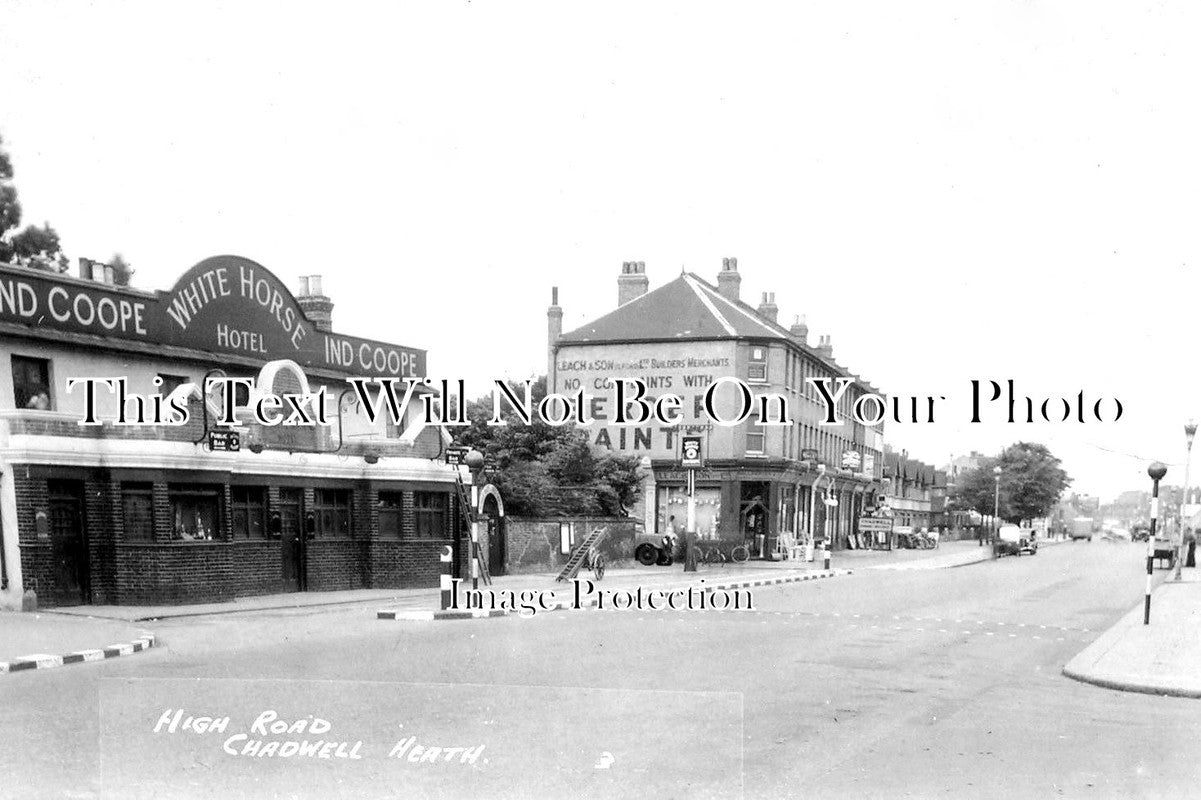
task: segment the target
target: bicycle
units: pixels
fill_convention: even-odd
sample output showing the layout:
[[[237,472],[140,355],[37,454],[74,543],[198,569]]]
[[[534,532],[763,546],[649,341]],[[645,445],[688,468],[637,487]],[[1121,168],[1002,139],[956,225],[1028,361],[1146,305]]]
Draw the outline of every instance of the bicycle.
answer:
[[[594,574],[595,579],[598,581],[603,579],[606,567],[606,561],[604,555],[598,549],[594,548],[589,551],[586,565]]]
[[[744,544],[740,544],[731,549],[730,554],[730,559],[735,563],[744,563],[749,559],[751,554],[748,546]]]

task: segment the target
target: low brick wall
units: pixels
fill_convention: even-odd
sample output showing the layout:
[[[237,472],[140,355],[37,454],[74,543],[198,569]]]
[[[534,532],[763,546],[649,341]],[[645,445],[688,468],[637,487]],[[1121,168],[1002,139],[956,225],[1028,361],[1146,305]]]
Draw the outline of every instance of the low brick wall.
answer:
[[[560,552],[560,524],[568,523],[574,526],[576,544],[582,541],[595,527],[606,527],[609,531],[603,540],[600,548],[610,565],[632,564],[635,538],[643,529],[642,521],[631,518],[562,518],[542,519],[507,517],[506,522],[506,569],[511,574],[542,572],[555,572],[561,569],[568,557]]]

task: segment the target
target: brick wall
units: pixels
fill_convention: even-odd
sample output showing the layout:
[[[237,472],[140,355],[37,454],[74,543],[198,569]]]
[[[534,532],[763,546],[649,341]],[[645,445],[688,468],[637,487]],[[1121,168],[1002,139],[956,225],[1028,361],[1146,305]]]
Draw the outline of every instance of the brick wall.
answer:
[[[560,523],[573,523],[575,527],[575,543],[579,543],[596,527],[608,527],[608,533],[599,547],[610,564],[620,564],[632,560],[635,536],[643,530],[640,521],[632,518],[566,518],[540,519],[507,517],[505,523],[506,551],[506,568],[509,573],[558,572],[568,557],[560,553]]]
[[[218,475],[208,477],[219,487],[220,521],[216,540],[208,541],[175,541],[169,483],[190,483],[193,476],[157,471],[115,471],[16,465],[14,472],[19,540],[25,583],[38,591],[42,607],[80,603],[79,598],[64,596],[55,584],[54,553],[50,538],[38,538],[36,512],[50,509],[49,481],[64,479],[79,490],[87,546],[91,602],[98,604],[170,604],[218,602],[238,597],[289,591],[282,578],[282,545],[278,539],[232,540],[231,485]],[[437,586],[440,571],[439,552],[450,539],[417,540],[414,536],[413,491],[389,483],[379,487],[370,482],[340,483],[351,489],[351,536],[322,537],[307,541],[305,565],[309,591]],[[154,541],[127,541],[124,532],[122,481],[151,484]],[[380,539],[378,493],[380,489],[401,492],[402,538]],[[269,513],[279,502],[279,485],[295,484],[294,476],[263,477]],[[460,525],[460,515],[451,496],[446,532],[448,536]],[[314,487],[302,488],[307,513],[314,506]]]

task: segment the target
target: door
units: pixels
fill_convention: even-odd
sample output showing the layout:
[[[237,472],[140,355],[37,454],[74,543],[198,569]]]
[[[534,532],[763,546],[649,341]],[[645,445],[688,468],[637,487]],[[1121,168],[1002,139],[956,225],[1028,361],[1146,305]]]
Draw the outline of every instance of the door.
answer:
[[[303,532],[302,490],[297,488],[281,488],[279,509],[282,568],[282,579],[286,591],[305,591],[304,556],[305,539]]]
[[[491,515],[486,516],[488,545],[488,567],[491,576],[505,575],[504,565],[503,542],[504,535],[501,518]]]
[[[87,604],[91,602],[89,580],[89,561],[84,527],[82,497],[82,483],[77,481],[50,481],[49,486],[49,524],[52,548],[52,560],[54,587],[49,593],[51,601],[61,605]]]

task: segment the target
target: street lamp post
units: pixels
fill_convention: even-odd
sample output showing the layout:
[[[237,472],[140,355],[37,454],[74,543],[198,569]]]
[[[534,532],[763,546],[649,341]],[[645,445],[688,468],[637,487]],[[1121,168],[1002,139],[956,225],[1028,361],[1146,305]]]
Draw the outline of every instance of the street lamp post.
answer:
[[[1178,582],[1182,577],[1181,573],[1182,561],[1184,557],[1184,541],[1185,507],[1187,503],[1190,465],[1191,461],[1191,451],[1198,425],[1191,418],[1184,428],[1187,446],[1185,469],[1179,520],[1176,553],[1173,579]]]
[[[993,468],[995,482],[994,505],[993,525],[992,542],[995,549],[996,541],[998,525],[999,507],[999,483],[1002,470],[999,465]]]
[[[1154,559],[1155,537],[1159,503],[1158,493],[1160,480],[1166,475],[1167,467],[1161,463],[1155,462],[1148,467],[1148,475],[1153,479],[1153,487],[1150,508],[1150,528],[1148,542],[1146,564],[1146,580],[1144,618],[1144,624],[1149,625],[1150,618],[1153,563]]]

